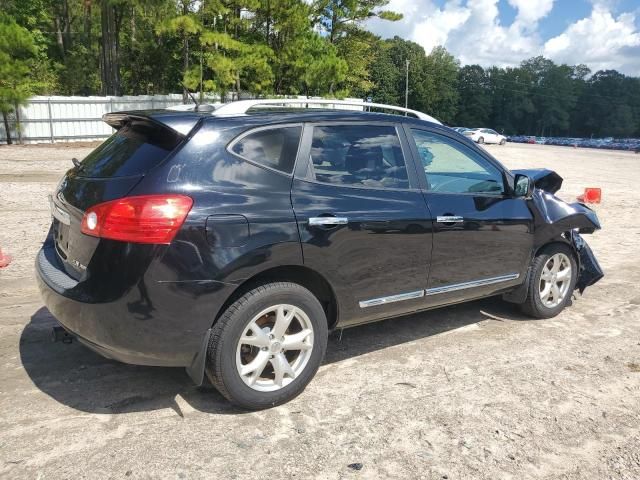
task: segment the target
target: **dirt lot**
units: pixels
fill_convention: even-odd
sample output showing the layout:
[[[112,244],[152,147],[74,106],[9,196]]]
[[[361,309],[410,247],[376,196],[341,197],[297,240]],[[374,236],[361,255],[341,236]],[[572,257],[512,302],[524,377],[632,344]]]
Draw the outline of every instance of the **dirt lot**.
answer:
[[[608,276],[564,313],[553,320],[531,321],[496,298],[352,329],[331,337],[327,359],[314,381],[298,399],[282,407],[256,413],[236,412],[212,389],[192,387],[183,370],[128,366],[106,360],[79,345],[51,344],[48,331],[55,321],[41,303],[34,281],[32,262],[50,222],[46,198],[74,156],[81,158],[90,151],[85,147],[0,147],[0,246],[13,254],[14,262],[0,274],[0,478],[21,478],[394,478],[465,479],[469,478],[640,479],[640,273],[639,188],[640,154],[525,145],[487,147],[509,167],[550,167],[566,178],[562,196],[571,200],[586,186],[602,186],[605,202],[597,208],[604,229],[588,239]]]

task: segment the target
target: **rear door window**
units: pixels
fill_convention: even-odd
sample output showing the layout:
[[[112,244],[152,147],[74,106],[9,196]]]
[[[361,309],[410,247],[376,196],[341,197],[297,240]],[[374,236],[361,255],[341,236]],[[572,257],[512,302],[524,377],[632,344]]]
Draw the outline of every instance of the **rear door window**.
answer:
[[[275,128],[263,129],[250,133],[242,137],[231,144],[230,149],[233,153],[251,162],[281,171],[287,173],[291,173],[294,165],[301,133],[301,126],[288,126]]]
[[[134,176],[144,174],[167,157],[171,151],[175,149],[182,139],[180,135],[169,129],[147,121],[131,121],[122,127],[85,158],[77,172],[78,176],[98,178]]]
[[[311,162],[315,181],[344,186],[407,189],[409,185],[406,163],[395,127],[383,125],[331,125],[331,126],[314,126],[311,150]]]

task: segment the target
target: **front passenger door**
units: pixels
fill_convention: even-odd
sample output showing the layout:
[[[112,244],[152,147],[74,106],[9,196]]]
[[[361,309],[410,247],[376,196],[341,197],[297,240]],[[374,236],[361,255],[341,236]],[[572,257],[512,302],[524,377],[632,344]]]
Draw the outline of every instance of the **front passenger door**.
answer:
[[[524,199],[512,196],[505,190],[505,177],[500,166],[477,148],[470,147],[440,132],[412,128],[408,130],[425,188],[425,199],[434,218],[434,234],[432,258],[427,294],[431,304],[443,304],[476,296],[481,296],[521,282],[528,265],[533,244],[532,217]]]

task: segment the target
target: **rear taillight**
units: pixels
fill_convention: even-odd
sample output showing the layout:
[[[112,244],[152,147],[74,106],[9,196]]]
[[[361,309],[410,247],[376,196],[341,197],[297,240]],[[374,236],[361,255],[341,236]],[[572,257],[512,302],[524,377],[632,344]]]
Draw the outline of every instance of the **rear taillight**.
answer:
[[[87,209],[82,219],[81,228],[82,233],[97,237],[136,243],[169,244],[172,240],[182,225],[193,204],[193,200],[189,196],[179,195],[144,195],[127,197],[99,204]]]

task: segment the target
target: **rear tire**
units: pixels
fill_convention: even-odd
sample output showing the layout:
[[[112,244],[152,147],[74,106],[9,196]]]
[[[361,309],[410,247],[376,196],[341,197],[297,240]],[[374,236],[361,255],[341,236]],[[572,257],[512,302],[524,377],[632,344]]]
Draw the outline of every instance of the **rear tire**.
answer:
[[[483,137],[479,137],[477,143],[480,144],[484,144],[484,139]]]
[[[562,244],[553,244],[540,251],[533,261],[531,271],[527,297],[521,308],[523,312],[535,318],[544,319],[553,317],[559,314],[564,308],[570,304],[577,277],[577,264],[573,252],[570,247]]]
[[[299,395],[317,372],[326,351],[328,332],[326,315],[318,299],[308,290],[296,283],[278,282],[263,285],[251,290],[235,301],[222,315],[213,327],[208,347],[206,373],[211,382],[224,397],[237,406],[253,410],[268,408],[287,402]]]
[[[506,140],[505,139],[501,139],[499,143],[502,146],[506,144]]]

